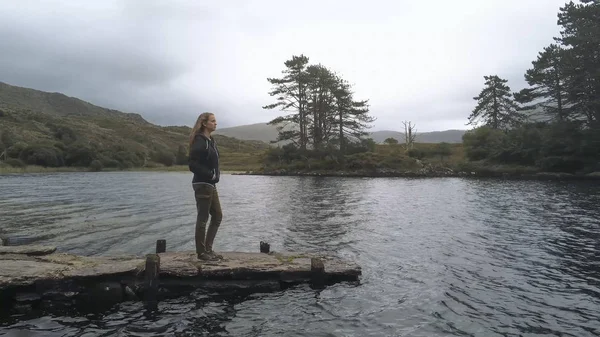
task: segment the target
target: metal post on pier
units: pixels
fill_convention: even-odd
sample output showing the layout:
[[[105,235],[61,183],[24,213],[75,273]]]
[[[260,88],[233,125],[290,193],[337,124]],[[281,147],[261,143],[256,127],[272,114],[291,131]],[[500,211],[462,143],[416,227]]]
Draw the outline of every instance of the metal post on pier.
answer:
[[[261,241],[260,244],[260,252],[268,254],[270,251],[270,244],[266,242]]]
[[[319,258],[313,257],[311,260],[311,283],[314,288],[323,288],[325,285],[325,270],[323,261]]]
[[[152,308],[156,309],[158,305],[158,289],[159,283],[160,261],[160,256],[157,254],[148,254],[146,257],[145,273],[144,292],[144,301],[152,310]]]
[[[162,253],[166,252],[166,240],[162,239],[158,240],[157,239],[156,246],[156,254]]]

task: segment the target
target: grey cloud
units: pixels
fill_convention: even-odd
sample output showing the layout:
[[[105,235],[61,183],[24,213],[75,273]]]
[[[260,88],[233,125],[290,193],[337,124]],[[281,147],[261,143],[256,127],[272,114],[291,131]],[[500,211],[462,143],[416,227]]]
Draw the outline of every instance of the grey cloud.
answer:
[[[86,100],[98,105],[130,112],[138,112],[148,119],[163,124],[189,124],[190,117],[202,106],[203,99],[197,96],[183,94],[181,88],[173,84],[182,76],[190,71],[191,65],[178,58],[169,57],[170,51],[161,49],[161,38],[155,36],[152,31],[144,33],[133,31],[126,35],[118,30],[103,29],[99,26],[96,33],[91,26],[82,26],[80,31],[62,30],[54,24],[42,29],[26,19],[24,24],[3,20],[6,24],[0,24],[0,80],[12,84],[54,92],[60,92]],[[161,30],[158,25],[153,31]]]
[[[307,2],[299,7],[283,1],[234,1],[221,3],[206,1],[49,1],[22,0],[18,2],[0,2],[0,80],[6,83],[75,96],[101,106],[140,114],[151,122],[173,125],[190,125],[201,111],[216,111],[221,127],[269,121],[281,112],[262,110],[262,106],[272,102],[266,77],[280,76],[284,61],[295,54],[305,53],[314,62],[321,62],[357,85],[357,98],[370,100],[372,114],[378,119],[374,129],[402,128],[401,120],[414,120],[425,130],[463,127],[475,103],[473,98],[483,88],[483,75],[495,74],[508,79],[513,92],[525,86],[523,75],[539,51],[556,36],[556,16],[561,0],[538,1],[504,0],[448,2],[380,1],[361,2],[348,1],[343,8],[329,2]]]

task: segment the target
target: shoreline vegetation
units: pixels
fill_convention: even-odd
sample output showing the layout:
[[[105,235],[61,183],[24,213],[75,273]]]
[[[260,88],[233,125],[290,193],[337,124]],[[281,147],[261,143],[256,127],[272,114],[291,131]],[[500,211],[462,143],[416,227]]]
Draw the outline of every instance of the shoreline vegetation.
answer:
[[[582,173],[552,172],[546,172],[538,170],[533,167],[509,166],[505,165],[485,166],[465,166],[452,168],[438,165],[439,166],[425,166],[418,170],[407,170],[388,168],[380,168],[345,170],[298,170],[282,168],[265,170],[266,169],[248,170],[241,169],[233,170],[223,170],[221,174],[240,175],[269,176],[291,176],[357,178],[495,178],[525,180],[595,180],[600,181],[600,172]],[[47,167],[30,165],[23,167],[0,167],[0,175],[21,174],[69,173],[92,172],[90,167]],[[173,166],[143,167],[123,169],[105,169],[93,172],[174,172],[189,173],[187,165],[175,165]]]
[[[92,170],[88,167],[46,167],[34,165],[29,165],[22,167],[0,167],[0,175],[15,174],[25,174],[48,173],[69,173],[92,172],[182,172],[186,173],[190,171],[186,165],[163,166],[149,167],[142,167],[122,169],[116,168],[107,168],[100,170]],[[222,170],[221,174],[240,174],[249,171],[245,170]]]
[[[407,152],[406,144],[399,144],[391,140],[384,144],[377,144],[368,140],[351,148],[355,153],[340,156],[327,152],[311,150],[302,151],[293,146],[272,147],[243,154],[225,152],[222,156],[222,174],[244,175],[281,176],[357,177],[372,177],[440,178],[445,177],[517,179],[532,180],[600,180],[600,170],[592,171],[547,171],[533,165],[524,165],[495,163],[485,159],[476,161],[468,158],[468,147],[463,143],[413,143]],[[146,167],[104,167],[74,166],[46,167],[39,165],[21,165],[13,167],[0,162],[0,175],[18,174],[85,172],[189,172],[188,166],[182,163],[168,163],[168,165],[150,161]]]
[[[431,171],[410,171],[388,170],[385,169],[369,171],[365,170],[347,171],[288,171],[284,170],[233,172],[230,174],[237,175],[287,176],[339,177],[383,178],[489,178],[496,178],[526,180],[596,180],[600,181],[600,172],[595,172],[584,174],[578,174],[555,172],[543,172],[527,173],[511,167],[502,167],[493,169],[488,168],[480,171],[472,171],[468,172],[447,170]]]

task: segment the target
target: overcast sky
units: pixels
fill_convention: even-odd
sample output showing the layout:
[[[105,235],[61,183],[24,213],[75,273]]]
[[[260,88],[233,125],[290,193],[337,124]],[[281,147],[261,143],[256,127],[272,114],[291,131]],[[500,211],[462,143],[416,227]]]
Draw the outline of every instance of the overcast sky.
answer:
[[[140,114],[149,121],[164,125],[192,125],[199,112],[215,111],[220,127],[266,122],[282,113],[277,111],[263,110],[262,106],[273,102],[267,77],[279,77],[284,67],[283,62],[293,55],[306,54],[312,63],[320,63],[339,73],[354,86],[356,99],[369,99],[372,115],[377,118],[373,130],[401,130],[403,120],[412,120],[419,132],[463,128],[475,104],[474,98],[482,88],[484,75],[496,74],[509,80],[509,85],[515,91],[525,86],[523,74],[540,51],[558,36],[557,13],[566,0],[525,0],[333,1],[231,0],[227,1],[195,0],[184,1],[110,0],[0,0],[0,82],[74,96],[101,106]]]

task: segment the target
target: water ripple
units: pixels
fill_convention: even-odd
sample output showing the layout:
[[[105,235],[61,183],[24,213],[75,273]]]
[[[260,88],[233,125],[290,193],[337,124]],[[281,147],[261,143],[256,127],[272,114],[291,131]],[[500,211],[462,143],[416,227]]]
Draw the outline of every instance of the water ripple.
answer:
[[[324,252],[355,260],[364,268],[361,284],[337,284],[319,292],[304,285],[272,294],[222,294],[198,292],[160,303],[159,312],[145,312],[141,304],[126,302],[108,312],[95,315],[58,315],[17,316],[0,319],[0,335],[59,336],[379,336],[600,336],[600,192],[600,184],[579,183],[449,179],[403,179],[258,177],[225,175],[218,187],[225,216],[215,243],[215,250],[258,251],[258,241],[267,240],[275,250]],[[0,176],[0,234],[8,237],[10,243],[35,243],[56,245],[60,251],[89,255],[126,253],[142,255],[153,251],[156,239],[167,239],[167,250],[193,250],[195,208],[189,173],[134,173],[114,172]]]

